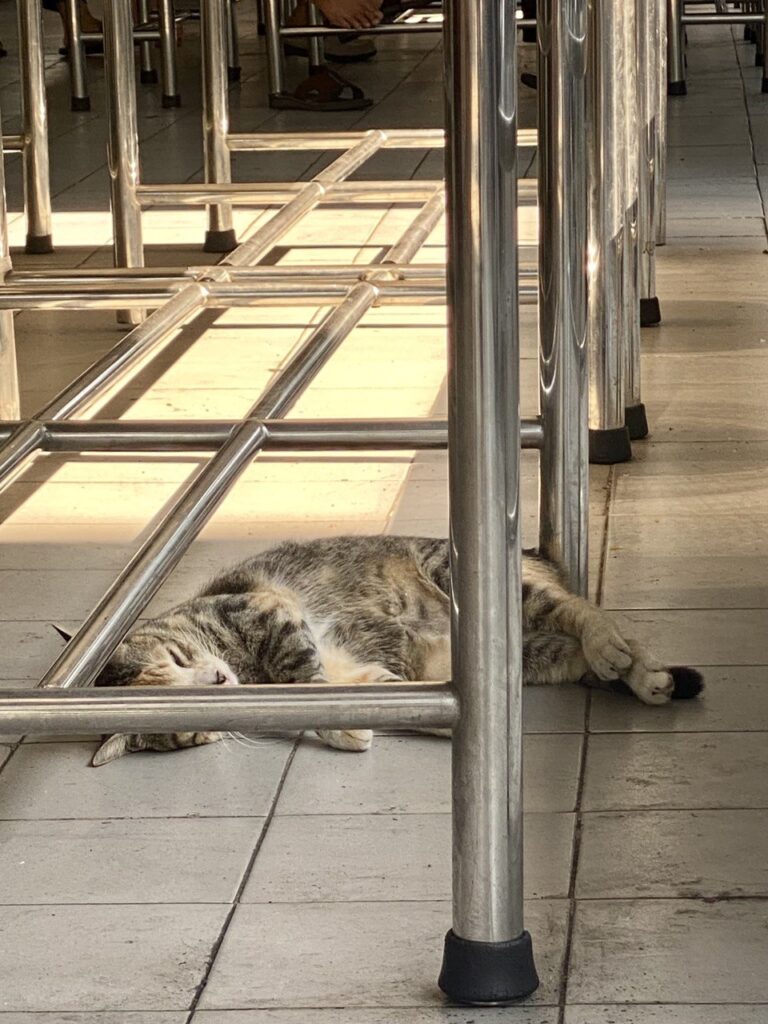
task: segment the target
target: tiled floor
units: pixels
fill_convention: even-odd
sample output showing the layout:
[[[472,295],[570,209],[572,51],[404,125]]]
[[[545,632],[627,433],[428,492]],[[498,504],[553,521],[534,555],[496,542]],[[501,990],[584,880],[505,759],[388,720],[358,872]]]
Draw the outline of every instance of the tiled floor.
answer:
[[[644,332],[644,384],[652,434],[629,465],[593,473],[592,590],[669,660],[698,664],[709,680],[703,701],[661,709],[573,689],[526,692],[527,907],[543,984],[528,1006],[486,1012],[445,1008],[435,987],[442,936],[449,924],[449,745],[439,739],[387,736],[360,757],[326,750],[311,738],[236,741],[171,756],[134,756],[97,771],[88,767],[91,739],[0,736],[0,1024],[764,1024],[768,1019],[768,550],[766,463],[768,452],[768,269],[763,191],[768,188],[768,105],[749,49],[727,30],[691,30],[689,97],[670,103],[669,242],[657,261],[664,327]],[[4,685],[33,686],[59,647],[50,620],[76,625],[146,533],[148,523],[199,461],[169,456],[38,460],[0,499],[0,644]],[[445,456],[392,454],[259,459],[219,511],[155,602],[156,609],[188,593],[215,568],[281,538],[383,530],[440,533],[446,528]],[[303,307],[291,310],[235,310],[186,330],[101,411],[112,417],[234,417],[244,410],[320,314]],[[444,407],[444,311],[386,308],[369,314],[296,408],[294,415],[422,415]],[[18,265],[106,265],[109,237],[101,69],[92,61],[93,114],[71,116],[54,20],[47,15],[56,257],[32,261],[14,253]],[[232,92],[235,127],[272,129],[440,124],[442,100],[434,37],[387,43],[373,64],[350,72],[378,101],[367,115],[275,115],[266,107],[263,47],[245,18],[243,83]],[[17,318],[24,407],[31,411],[119,338],[111,313],[24,314]],[[146,180],[188,180],[200,175],[195,27],[184,42],[183,109],[163,111],[153,90],[141,89],[143,164]],[[403,230],[402,212],[317,212],[287,239],[289,260],[366,260]],[[145,228],[152,263],[201,263],[202,215],[176,211],[148,215]],[[237,157],[238,177],[306,177],[313,158],[302,154],[273,161]],[[437,175],[436,154],[388,152],[366,175]],[[524,412],[535,411],[534,318],[530,307],[522,311]],[[0,63],[0,99],[7,133],[16,130],[17,79],[12,57]],[[525,457],[523,494],[526,539],[535,537],[535,460]],[[12,241],[23,239],[18,167],[8,158]],[[0,7],[0,35],[13,51],[12,11]],[[241,211],[241,229],[256,218]],[[429,242],[439,256],[440,231]]]

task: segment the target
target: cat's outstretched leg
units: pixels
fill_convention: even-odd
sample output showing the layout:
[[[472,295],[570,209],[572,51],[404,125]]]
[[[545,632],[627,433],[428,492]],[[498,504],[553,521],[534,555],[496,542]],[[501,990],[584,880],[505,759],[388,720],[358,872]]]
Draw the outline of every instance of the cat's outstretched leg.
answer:
[[[342,729],[344,730],[316,730],[318,737],[331,747],[336,749],[354,752],[364,752],[371,748],[373,737],[373,731],[365,729],[359,730]],[[357,666],[351,670],[347,667],[346,674],[342,667],[336,666],[337,670],[334,674],[334,682],[353,683],[361,684],[379,682],[393,682],[400,681],[396,675],[388,671],[382,665],[373,664],[364,666]]]
[[[537,558],[525,558],[523,564],[523,611],[526,627],[534,638],[537,630],[544,634],[552,631],[578,640],[587,668],[578,677],[588,681],[590,676],[598,682],[623,681],[639,699],[648,704],[663,704],[675,698],[682,699],[696,696],[703,688],[702,676],[692,668],[666,666],[636,642],[625,637],[607,614],[590,602],[569,592],[563,585],[555,568],[545,561]],[[561,668],[567,678],[555,679],[548,675],[543,679],[535,680],[535,672],[526,681],[570,681],[573,659],[569,657]]]
[[[587,600],[570,592],[564,587],[554,566],[539,558],[525,558],[523,562],[523,606],[524,628],[532,634],[537,632],[563,634],[575,638],[579,641],[589,669],[601,680],[617,679],[632,666],[633,659],[632,651],[614,623],[604,612]]]

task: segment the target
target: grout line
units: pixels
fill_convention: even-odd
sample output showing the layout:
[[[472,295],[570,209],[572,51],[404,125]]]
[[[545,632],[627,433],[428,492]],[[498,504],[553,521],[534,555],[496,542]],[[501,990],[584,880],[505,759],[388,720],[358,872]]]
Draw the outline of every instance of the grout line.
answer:
[[[252,852],[244,871],[228,912],[218,935],[212,946],[203,975],[192,998],[185,1024],[191,1023],[206,987],[220,950],[233,920],[235,913],[241,902],[242,896],[255,864],[257,856],[263,844],[274,816],[281,793],[302,738],[298,737],[295,741],[287,759],[272,801]]]
[[[575,804],[575,819],[572,857],[568,893],[568,914],[566,928],[566,935],[558,1002],[558,1024],[564,1024],[565,1020],[567,993],[573,947],[576,906],[576,885],[579,866],[582,840],[583,818],[582,806],[586,771],[586,765],[589,743],[589,727],[592,698],[592,693],[587,690],[584,715],[584,731],[578,771],[578,780]]]
[[[587,689],[584,711],[583,738],[579,764],[575,811],[574,835],[568,896],[569,905],[558,1007],[558,1024],[565,1024],[568,984],[572,957],[577,903],[576,890],[581,851],[583,828],[583,812],[582,808],[585,785],[587,760],[589,748],[592,701],[593,693]],[[615,489],[616,472],[614,466],[609,466],[603,513],[603,526],[597,576],[595,604],[600,605],[602,601],[607,557],[610,511]]]
[[[755,184],[763,213],[762,218],[766,239],[768,241],[768,202],[762,188],[755,149],[754,128],[747,93],[747,87],[744,75],[744,70],[739,59],[735,34],[732,27],[731,34],[734,50],[736,54],[739,77],[742,89],[742,99],[747,121],[748,131],[748,140]]]

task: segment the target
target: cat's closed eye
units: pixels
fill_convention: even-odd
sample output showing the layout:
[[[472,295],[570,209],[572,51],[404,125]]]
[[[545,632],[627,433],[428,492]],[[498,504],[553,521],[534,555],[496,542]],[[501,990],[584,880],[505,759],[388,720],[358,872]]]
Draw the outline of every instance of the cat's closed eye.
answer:
[[[189,667],[178,650],[173,648],[168,648],[169,654],[172,660],[178,667],[182,668]]]

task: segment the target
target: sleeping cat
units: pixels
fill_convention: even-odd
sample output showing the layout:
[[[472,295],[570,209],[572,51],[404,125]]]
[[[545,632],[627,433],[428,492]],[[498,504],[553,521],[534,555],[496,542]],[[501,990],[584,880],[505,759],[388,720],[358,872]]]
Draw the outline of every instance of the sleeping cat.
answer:
[[[284,543],[219,575],[195,597],[157,618],[141,625],[123,641],[96,681],[97,686],[176,686],[330,682],[347,683],[406,680],[436,681],[450,679],[449,590],[448,541],[440,539],[387,536],[371,536]],[[566,589],[555,566],[528,552],[523,556],[523,674],[526,685],[578,682],[599,686],[625,685],[645,704],[663,704],[676,697],[693,697],[703,688],[700,675],[691,668],[668,668],[620,632],[604,612]],[[99,766],[131,751],[179,749],[216,741],[221,733],[191,732],[171,734],[119,734],[105,740],[92,762]],[[371,746],[370,730],[322,730],[318,735],[333,748],[361,751]]]

